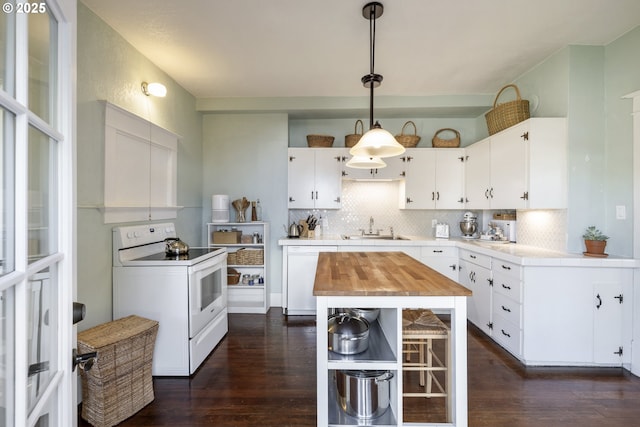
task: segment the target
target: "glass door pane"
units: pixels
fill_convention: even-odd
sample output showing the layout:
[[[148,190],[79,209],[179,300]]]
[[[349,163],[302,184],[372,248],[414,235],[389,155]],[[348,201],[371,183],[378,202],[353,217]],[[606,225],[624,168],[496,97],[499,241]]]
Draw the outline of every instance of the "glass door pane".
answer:
[[[15,119],[14,115],[0,108],[0,156],[0,269],[0,276],[5,274],[14,270],[14,254],[13,250],[14,236],[14,216],[13,207],[15,204],[14,189],[15,139]]]
[[[15,302],[14,297],[14,288],[10,288],[0,293],[0,407],[4,409],[0,413],[0,426],[12,426],[14,401],[14,353],[15,344],[14,331],[15,325],[14,306]]]
[[[15,69],[15,13],[0,13],[0,89],[5,91],[10,95],[15,95],[15,79],[14,75]],[[4,9],[8,11],[8,8],[15,9],[15,1],[3,1]]]
[[[57,252],[57,243],[55,239],[55,230],[51,229],[56,225],[55,213],[57,209],[57,187],[56,142],[34,127],[29,127],[29,142],[28,187],[29,191],[28,198],[28,223],[29,227],[28,254],[30,263],[44,256]]]
[[[57,89],[56,85],[57,77],[56,68],[57,48],[57,23],[46,9],[43,13],[32,13],[28,15],[29,32],[28,36],[29,42],[29,79],[28,83],[29,95],[29,109],[44,120],[51,124],[55,123],[56,117],[54,118]]]
[[[31,411],[55,373],[57,364],[58,345],[57,338],[57,304],[58,294],[55,279],[55,274],[49,274],[51,269],[47,268],[30,277],[28,284],[28,371],[27,386],[28,410]]]

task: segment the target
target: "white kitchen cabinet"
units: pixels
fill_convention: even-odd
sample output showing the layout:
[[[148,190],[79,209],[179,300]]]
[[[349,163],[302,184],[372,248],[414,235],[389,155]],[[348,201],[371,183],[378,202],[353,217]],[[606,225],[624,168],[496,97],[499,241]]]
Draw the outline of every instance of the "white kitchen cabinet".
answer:
[[[177,202],[177,158],[178,136],[110,103],[105,103],[105,151],[104,202],[104,222],[108,223],[155,220],[176,218],[178,209]]]
[[[566,208],[567,202],[567,137],[566,118],[531,118],[465,148],[465,193],[467,209],[555,209]],[[490,170],[488,182],[486,169]]]
[[[465,249],[459,249],[460,265],[459,282],[474,292],[468,301],[468,319],[498,343],[526,365],[576,365],[619,366],[630,361],[631,331],[623,325],[631,323],[631,307],[628,300],[633,282],[633,271],[629,269],[596,267],[560,267],[524,266],[495,257]]]
[[[468,301],[468,319],[485,333],[491,336],[492,330],[492,287],[491,264],[491,258],[485,255],[462,249],[459,251],[460,259],[459,283],[474,292]]]
[[[401,158],[405,161],[404,179],[400,189],[400,209],[458,209],[463,207],[464,149],[422,149],[408,149]]]
[[[225,247],[229,256],[227,263],[228,270],[234,269],[241,274],[241,281],[237,284],[231,284],[227,285],[228,313],[254,313],[265,314],[269,308],[269,278],[268,269],[269,263],[268,258],[269,224],[265,222],[244,222],[242,223],[207,223],[207,244],[211,247]],[[252,237],[256,232],[259,237],[257,243],[220,243],[214,241],[213,233],[221,230],[236,230],[241,232],[243,236]],[[238,250],[253,251],[263,251],[262,263],[246,263],[235,255]],[[242,275],[256,276],[262,277],[264,283],[242,284]]]
[[[339,209],[341,205],[342,177],[343,149],[323,148],[288,148],[288,209]]]
[[[632,294],[633,271],[629,269],[561,267],[525,267],[523,291],[523,349],[522,360],[529,365],[599,365],[620,366],[630,361],[631,338],[630,329],[623,326],[631,322],[631,306],[628,300]]]
[[[458,256],[458,249],[453,246],[425,246],[420,248],[420,256],[419,261],[451,279],[457,282],[459,281],[458,268],[459,263]]]
[[[492,338],[517,357],[521,357],[522,351],[522,338],[523,334],[522,321],[522,306],[521,302],[522,288],[522,267],[516,264],[493,258],[492,263]]]
[[[489,137],[465,148],[465,160],[464,164],[465,170],[465,209],[491,209],[491,199],[489,193],[491,186],[491,141]]]
[[[316,302],[313,293],[313,288],[317,266],[318,256],[319,252],[337,252],[337,246],[310,246],[285,246],[285,252],[283,258],[283,271],[284,275],[283,292],[283,314],[288,315],[314,315],[316,311]]]

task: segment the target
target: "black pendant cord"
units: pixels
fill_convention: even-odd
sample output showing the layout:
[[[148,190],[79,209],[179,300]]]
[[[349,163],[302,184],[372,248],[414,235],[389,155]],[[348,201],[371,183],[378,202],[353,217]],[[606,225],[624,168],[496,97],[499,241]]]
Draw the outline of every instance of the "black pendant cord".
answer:
[[[370,11],[370,15],[369,19],[370,23],[370,75],[372,79],[370,82],[370,129],[374,129],[374,88],[375,84],[373,79],[375,75],[374,71],[375,59],[375,27],[376,15],[375,6],[373,6]]]

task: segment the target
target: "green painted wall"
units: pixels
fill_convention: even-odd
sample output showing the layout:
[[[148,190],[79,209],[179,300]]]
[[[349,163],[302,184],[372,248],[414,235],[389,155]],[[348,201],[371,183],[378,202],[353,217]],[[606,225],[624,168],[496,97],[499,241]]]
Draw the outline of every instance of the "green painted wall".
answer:
[[[195,98],[178,85],[87,8],[78,2],[78,44],[77,48],[78,66],[77,89],[78,107],[77,152],[78,162],[77,192],[78,216],[78,300],[87,305],[87,318],[78,326],[82,330],[112,319],[112,287],[111,278],[112,256],[112,229],[116,224],[104,224],[98,207],[103,204],[104,188],[104,111],[99,100],[111,102],[181,136],[178,151],[178,205],[184,206],[175,222],[181,235],[187,242],[200,241],[202,232],[202,117],[195,109]],[[160,81],[167,87],[168,93],[166,98],[146,97],[140,90],[141,81]]]
[[[287,199],[287,172],[288,120],[286,114],[210,114],[203,117],[203,133],[204,137],[202,162],[205,166],[203,172],[203,224],[211,221],[211,194],[228,194],[231,201],[245,197],[250,200],[260,199],[263,213],[263,220],[270,223],[269,262],[270,270],[267,278],[271,294],[280,294],[282,286],[282,251],[276,241],[284,235],[283,225],[288,222]],[[230,215],[231,222],[235,220],[233,211]]]
[[[603,179],[605,183],[605,214],[602,227],[610,237],[607,247],[609,252],[632,257],[633,241],[632,237],[634,228],[633,219],[633,171],[632,166],[633,148],[632,137],[633,133],[632,116],[632,100],[621,97],[640,89],[640,26],[605,47],[604,87],[605,97],[604,109],[606,118],[605,127],[606,148],[604,164],[605,170]],[[616,205],[626,205],[626,220],[616,219],[615,210]]]

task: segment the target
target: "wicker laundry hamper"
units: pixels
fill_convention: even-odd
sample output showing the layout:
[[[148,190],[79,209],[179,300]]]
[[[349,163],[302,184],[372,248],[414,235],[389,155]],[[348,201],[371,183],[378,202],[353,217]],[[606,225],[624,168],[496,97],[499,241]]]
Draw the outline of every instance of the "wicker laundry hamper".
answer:
[[[82,418],[97,427],[111,427],[130,417],[154,400],[152,376],[152,364],[154,348],[159,324],[155,321],[133,315],[102,324],[79,333],[77,339],[79,353],[97,352],[97,360],[88,372],[81,370],[83,399],[82,408]]]

